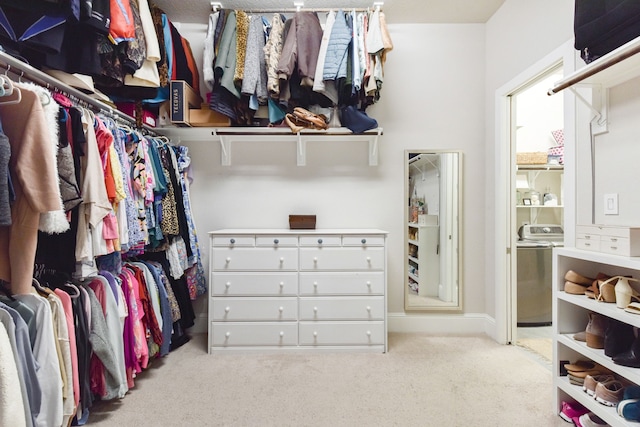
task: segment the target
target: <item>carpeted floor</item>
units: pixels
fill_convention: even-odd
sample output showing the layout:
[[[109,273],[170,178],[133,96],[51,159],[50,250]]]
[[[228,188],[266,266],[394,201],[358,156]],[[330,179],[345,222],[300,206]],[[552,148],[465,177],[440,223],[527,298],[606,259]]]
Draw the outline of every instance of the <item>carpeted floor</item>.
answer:
[[[89,425],[104,426],[358,426],[491,426],[568,426],[556,415],[552,401],[551,369],[522,348],[497,344],[487,337],[438,337],[416,334],[389,334],[389,353],[383,354],[343,353],[315,354],[228,354],[212,356],[206,353],[206,335],[197,335],[187,344],[152,365],[137,378],[135,387],[122,400],[96,403],[90,412]]]

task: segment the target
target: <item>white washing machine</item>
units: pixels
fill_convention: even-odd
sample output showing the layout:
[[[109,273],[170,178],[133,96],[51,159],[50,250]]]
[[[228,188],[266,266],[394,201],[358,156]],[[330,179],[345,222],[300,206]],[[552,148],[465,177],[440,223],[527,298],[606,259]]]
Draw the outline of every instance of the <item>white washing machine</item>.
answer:
[[[554,247],[563,246],[564,242],[564,234],[561,226],[553,224],[531,224],[520,227],[518,234],[519,238],[517,242],[517,322],[518,326],[546,326],[551,325],[552,319],[552,251]]]

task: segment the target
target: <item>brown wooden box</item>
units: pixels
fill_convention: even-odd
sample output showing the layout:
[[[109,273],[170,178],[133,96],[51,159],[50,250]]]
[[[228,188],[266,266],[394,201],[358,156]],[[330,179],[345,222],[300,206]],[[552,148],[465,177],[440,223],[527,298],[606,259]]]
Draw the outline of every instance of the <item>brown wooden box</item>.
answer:
[[[316,215],[289,215],[289,221],[290,229],[315,229],[316,223]]]

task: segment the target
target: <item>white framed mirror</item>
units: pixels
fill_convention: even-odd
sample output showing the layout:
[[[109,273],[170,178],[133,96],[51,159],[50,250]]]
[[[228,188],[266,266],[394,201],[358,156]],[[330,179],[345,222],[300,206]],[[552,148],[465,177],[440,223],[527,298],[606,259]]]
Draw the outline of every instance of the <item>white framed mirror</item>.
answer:
[[[462,151],[426,150],[405,150],[405,281],[405,311],[462,311],[461,244],[460,225],[461,221],[462,179]]]

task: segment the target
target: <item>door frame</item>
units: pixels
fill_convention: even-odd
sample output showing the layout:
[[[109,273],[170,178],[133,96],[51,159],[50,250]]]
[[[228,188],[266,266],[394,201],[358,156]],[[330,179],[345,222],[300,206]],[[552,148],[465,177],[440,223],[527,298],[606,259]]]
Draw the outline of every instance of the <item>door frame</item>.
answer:
[[[498,343],[513,344],[514,332],[517,324],[515,291],[516,287],[516,255],[516,239],[512,230],[516,215],[513,199],[515,168],[515,143],[512,137],[511,121],[512,117],[511,103],[510,99],[513,94],[551,69],[561,64],[565,76],[576,70],[576,54],[572,40],[570,39],[495,91],[495,154],[496,158],[495,187],[495,217],[494,221],[495,243],[494,249],[495,257],[494,263],[495,281],[495,338]],[[565,246],[573,246],[575,217],[575,175],[573,158],[575,134],[575,98],[571,91],[563,91],[563,94],[553,96],[564,96],[565,157],[564,184],[564,203]]]

